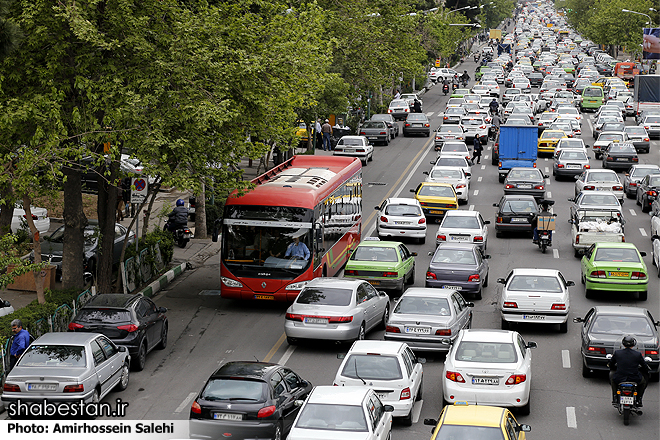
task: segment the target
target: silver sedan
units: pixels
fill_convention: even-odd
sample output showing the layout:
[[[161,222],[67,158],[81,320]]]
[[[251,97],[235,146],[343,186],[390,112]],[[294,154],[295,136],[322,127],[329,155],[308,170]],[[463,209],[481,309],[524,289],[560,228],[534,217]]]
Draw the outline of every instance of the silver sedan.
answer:
[[[288,309],[285,318],[285,333],[289,344],[293,344],[302,339],[341,341],[350,341],[364,339],[367,332],[379,326],[384,327],[389,317],[389,297],[385,292],[376,290],[373,286],[364,280],[342,279],[328,277],[314,279],[303,288],[294,302]]]
[[[576,149],[565,149],[560,152],[553,165],[553,176],[555,176],[555,180],[559,180],[560,177],[569,176],[575,176],[590,168],[588,156],[584,150]]]
[[[130,357],[126,347],[118,347],[105,336],[97,333],[66,333],[56,332],[43,335],[30,345],[6,378],[2,400],[5,405],[18,401],[39,403],[45,400],[49,402],[98,402],[113,389],[124,390],[128,386]]]
[[[446,344],[446,339],[455,339],[461,329],[471,328],[473,302],[467,302],[459,292],[451,289],[417,288],[409,288],[398,301],[387,325],[384,339],[392,341],[405,342],[415,351],[448,351],[450,344]]]

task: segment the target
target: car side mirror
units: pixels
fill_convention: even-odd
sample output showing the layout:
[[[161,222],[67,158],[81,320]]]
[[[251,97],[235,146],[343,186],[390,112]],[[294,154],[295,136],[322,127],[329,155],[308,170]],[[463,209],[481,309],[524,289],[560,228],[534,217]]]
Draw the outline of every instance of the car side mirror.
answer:
[[[410,189],[410,192],[413,193],[416,191],[414,189]]]
[[[576,180],[576,182],[579,178],[579,175],[575,175],[577,176],[574,176],[574,180]]]
[[[585,320],[581,317],[575,317],[577,318],[573,318],[573,322],[576,323],[583,323],[584,321]]]
[[[431,252],[428,252],[428,256],[433,256],[434,252],[433,251],[429,251]]]
[[[483,224],[489,225],[487,224],[491,224],[491,222],[489,220],[487,220],[483,222],[485,223]]]
[[[544,175],[542,176],[546,179],[549,178],[549,175]]]
[[[567,281],[566,284],[568,287],[575,286],[575,282],[573,281]]]
[[[586,148],[588,149],[593,148],[589,145],[585,145]]]
[[[538,347],[536,342],[531,341],[527,343],[526,348],[532,349],[536,349]]]
[[[503,278],[498,278],[497,283],[501,284],[505,284],[506,282],[507,281]]]
[[[375,206],[374,209],[376,210],[380,210],[380,206]]]
[[[430,163],[431,165],[435,165],[436,162],[435,161],[431,161]]]
[[[423,423],[424,425],[435,426],[437,425],[438,421],[435,419],[427,418],[429,419],[424,419]],[[432,428],[431,432],[435,431]]]
[[[11,307],[11,303],[9,301],[5,300],[3,302],[3,306],[6,307]]]
[[[305,400],[295,400],[294,402],[294,406],[298,407],[299,408],[303,405],[304,401]]]
[[[575,200],[574,198],[567,198],[567,201],[572,202],[576,201]]]
[[[497,203],[493,203],[493,207],[498,207],[498,204]]]
[[[427,171],[423,171],[425,172],[421,173],[428,176],[430,173]]]
[[[427,363],[426,362],[426,358],[419,357],[416,359],[416,363],[423,364]]]
[[[475,307],[475,304],[472,302],[468,302],[466,303],[467,307]]]
[[[491,259],[491,255],[487,255],[489,254],[485,255],[481,258],[486,259]]]
[[[387,293],[384,291],[378,291],[379,295],[382,296],[387,296]]]
[[[383,408],[384,411],[387,412],[393,412],[394,410],[394,406],[390,405],[384,405]]]
[[[418,255],[417,252],[411,252],[412,257],[413,256],[417,256]]]
[[[168,309],[165,307],[159,307],[158,310],[159,313],[166,313]]]
[[[523,425],[519,425],[516,429],[518,431],[527,432],[531,432],[531,427],[530,425],[522,424]]]
[[[648,254],[644,251],[641,251],[639,252],[642,257],[644,257]]]
[[[118,350],[121,352],[127,352],[128,350],[129,349],[125,346],[118,346]]]

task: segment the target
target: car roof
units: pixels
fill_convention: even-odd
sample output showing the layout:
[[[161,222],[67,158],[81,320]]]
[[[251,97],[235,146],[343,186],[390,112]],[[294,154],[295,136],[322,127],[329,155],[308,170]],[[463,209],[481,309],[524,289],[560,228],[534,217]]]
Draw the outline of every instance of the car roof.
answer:
[[[634,243],[628,242],[598,242],[594,244],[596,248],[605,248],[628,249],[633,249],[637,250],[637,248]]]
[[[479,213],[479,211],[458,210],[450,210],[445,213],[445,219],[447,215],[448,216],[454,216],[477,217]]]
[[[136,294],[132,295],[120,294],[103,294],[101,295],[96,295],[89,300],[83,307],[84,308],[110,307],[111,308],[126,308],[143,295]]]
[[[439,289],[435,288],[415,287],[411,287],[406,290],[402,296],[428,297],[442,298],[446,298],[455,292],[453,289]]]
[[[440,248],[445,249],[450,249],[468,251],[474,251],[478,249],[478,245],[474,243],[466,243],[462,242],[458,243],[446,242],[440,242],[437,247],[436,250]]]
[[[488,329],[464,329],[460,331],[462,335],[462,341],[485,342],[511,342],[513,339],[514,332],[506,330]]]
[[[226,377],[238,377],[262,379],[268,376],[271,372],[279,367],[279,365],[271,363],[254,361],[238,361],[234,362],[229,362],[223,365],[211,375],[211,378]]]
[[[315,286],[313,287],[326,286],[331,286],[341,288],[355,288],[364,281],[357,279],[342,278],[330,277],[318,277],[310,281],[305,287]],[[377,245],[383,242],[375,241],[368,241],[362,243],[368,243],[371,245]]]
[[[390,354],[397,354],[404,348],[406,344],[402,342],[374,340],[360,340],[354,342],[348,352],[349,353],[361,353]]]
[[[391,198],[387,199],[388,204],[407,205],[420,206],[420,204],[418,200],[413,198]]]
[[[646,308],[636,307],[614,306],[595,306],[594,309],[595,313],[599,314],[603,314],[619,316],[623,315],[632,316],[630,315],[641,316],[647,316],[648,311]]]
[[[343,139],[361,139],[359,140],[366,139],[366,137],[365,136],[355,135],[345,135],[340,138],[340,140]],[[382,122],[380,121],[371,121],[374,122]]]
[[[559,271],[554,269],[550,269],[528,268],[513,268],[512,273],[518,275],[532,275],[553,276],[557,276],[559,273]]]
[[[306,403],[332,404],[343,405],[361,405],[365,398],[371,390],[371,389],[367,387],[349,386],[345,387],[325,386],[316,386],[308,396]]]
[[[441,423],[451,425],[479,426],[490,427],[500,427],[507,408],[479,405],[446,405]]]
[[[38,345],[42,344],[63,345],[83,345],[93,340],[101,334],[97,333],[76,332],[49,332],[36,339],[34,343]]]
[[[401,244],[401,242],[394,241],[374,240],[364,240],[358,244],[358,248],[359,246],[380,247],[387,247],[385,248],[395,247]],[[335,278],[328,278],[331,279],[337,279]]]

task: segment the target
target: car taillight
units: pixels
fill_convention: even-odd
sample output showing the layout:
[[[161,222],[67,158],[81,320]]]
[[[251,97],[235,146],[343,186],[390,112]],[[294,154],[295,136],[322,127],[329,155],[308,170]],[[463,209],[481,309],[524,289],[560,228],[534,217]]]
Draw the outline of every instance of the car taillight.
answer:
[[[566,310],[566,305],[562,303],[556,303],[558,304],[554,304],[551,306],[551,310]]]
[[[117,329],[122,330],[128,331],[130,333],[134,332],[138,330],[138,326],[134,324],[129,324],[127,325],[117,326]]]
[[[544,124],[541,122],[539,122],[538,125],[540,127]]]
[[[381,135],[385,135],[388,133],[384,131],[379,133]]]
[[[479,128],[483,130],[484,129],[486,129],[486,126],[484,125],[480,126]]]
[[[366,132],[362,131],[361,133],[360,131],[360,135],[366,135]]]
[[[454,382],[463,383],[465,383],[465,381],[461,374],[457,372],[447,371],[446,374],[446,378]]]
[[[392,113],[392,109],[388,109],[388,113]]]
[[[396,277],[398,276],[398,272],[383,272],[382,275],[384,277]]]
[[[619,185],[616,185],[612,187],[612,190],[615,191],[622,191],[623,189],[623,187]]]
[[[435,333],[435,335],[444,336],[451,336],[451,329],[438,329]]]
[[[331,323],[349,323],[353,321],[353,316],[340,316],[338,317],[328,317],[328,322]]]
[[[258,411],[257,417],[260,418],[264,418],[269,417],[274,414],[276,410],[276,406],[272,405],[263,408]]]
[[[380,219],[382,222],[388,222],[388,220],[385,216],[381,216]]]
[[[430,127],[430,124],[426,123],[425,126],[426,127]]]
[[[20,388],[18,385],[5,383],[3,387],[3,391],[6,392],[20,392]]]
[[[589,164],[585,164],[587,165],[584,165],[584,169],[590,169],[590,165]]]
[[[537,167],[537,163],[535,161],[533,164],[533,168],[536,168]]]
[[[440,234],[438,235],[437,235],[436,239],[439,241],[446,241],[446,235]]]
[[[503,305],[504,308],[518,308],[517,303],[515,302],[504,302]]]
[[[591,185],[587,185],[583,187],[583,190],[595,190],[595,186]]]
[[[361,148],[359,148],[355,150],[357,151],[355,152],[364,153],[365,151],[365,149]]]
[[[544,188],[544,185],[535,185],[534,189],[541,190],[545,189]]]
[[[401,333],[401,331],[398,327],[392,326],[387,326],[386,328],[386,332],[395,333]]]
[[[358,271],[356,270],[345,270],[344,273],[346,275],[352,276],[356,276],[358,275]]]
[[[411,111],[407,108],[403,110],[405,111],[403,112],[407,112]]]
[[[630,280],[631,279],[635,279],[637,280],[642,279],[646,279],[646,274],[642,272],[632,272]]]
[[[197,401],[194,401],[191,406],[191,412],[197,414],[201,414],[201,407],[198,403]]]
[[[472,274],[474,275],[470,275],[468,279],[468,282],[478,282],[480,281],[480,277],[479,274]]]
[[[63,392],[66,393],[73,393],[84,392],[84,385],[82,384],[77,384],[75,385],[67,385],[63,388]]]
[[[299,322],[302,322],[303,320],[303,315],[299,314],[295,314],[287,313],[286,312],[285,319],[288,320]]]
[[[507,189],[510,189],[515,187],[516,186],[512,184],[508,184],[504,187]]]
[[[510,376],[507,380],[505,384],[508,385],[513,385],[522,383],[526,381],[526,375],[524,374],[515,374]]]
[[[446,120],[449,118],[446,116],[444,116],[443,119]]]
[[[608,161],[612,161],[615,159],[612,157],[608,156],[606,160]]]
[[[437,280],[437,278],[435,274],[433,272],[427,271],[426,275],[426,279],[430,279]]]
[[[408,127],[411,125],[409,123],[405,123],[405,126]]]
[[[473,238],[473,242],[480,242],[478,243],[483,242],[483,236],[476,236]]]
[[[647,195],[655,197],[657,196],[657,192],[653,190],[649,190],[651,191],[647,191]]]
[[[503,217],[497,217],[496,220],[497,223],[503,223]]]
[[[418,220],[418,224],[424,224],[426,223],[426,219],[425,218],[421,218]]]
[[[590,275],[592,277],[602,278],[606,278],[606,276],[605,271],[601,270],[596,270],[598,271],[592,271]]]
[[[645,356],[657,356],[658,354],[658,350],[645,350]]]
[[[557,164],[557,168],[564,168],[564,165],[562,164]]]
[[[646,142],[650,141],[650,139],[648,138],[644,138],[645,143]]]
[[[400,400],[407,400],[411,398],[411,394],[410,389],[408,386],[401,391],[400,398]]]
[[[68,328],[69,330],[74,331],[78,329],[80,329],[84,328],[84,326],[80,324],[72,322],[70,324],[69,322]]]
[[[597,354],[606,355],[606,349],[603,347],[597,347],[589,346],[587,350],[591,353]]]

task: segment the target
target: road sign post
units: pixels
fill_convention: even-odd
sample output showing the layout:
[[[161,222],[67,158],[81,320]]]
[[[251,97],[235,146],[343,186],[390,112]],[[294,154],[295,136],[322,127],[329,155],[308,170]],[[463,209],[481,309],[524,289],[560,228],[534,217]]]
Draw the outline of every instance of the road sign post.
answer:
[[[140,177],[133,177],[131,180],[131,192],[130,203],[140,205],[145,202],[147,197],[148,191],[148,182],[146,178]],[[136,214],[136,229],[135,233],[136,241],[136,255],[138,252],[139,230],[139,210]]]

